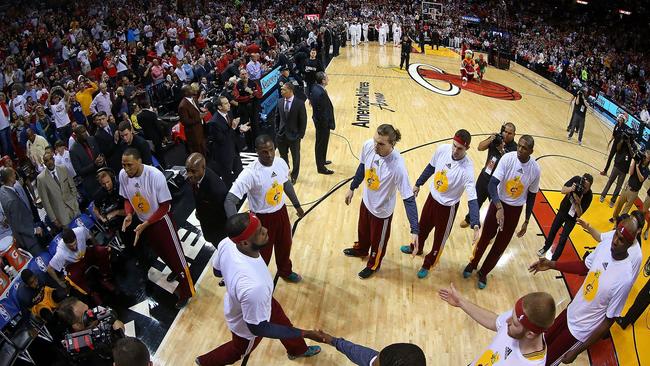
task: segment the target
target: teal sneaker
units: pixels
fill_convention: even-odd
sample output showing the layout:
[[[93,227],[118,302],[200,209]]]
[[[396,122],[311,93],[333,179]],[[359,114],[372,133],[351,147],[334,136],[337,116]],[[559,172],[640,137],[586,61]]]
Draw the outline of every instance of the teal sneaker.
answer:
[[[298,358],[309,357],[315,356],[321,352],[321,347],[319,346],[309,346],[307,351],[304,353],[300,355],[288,355],[289,360],[294,360]]]
[[[400,251],[405,254],[412,254],[413,250],[411,246],[409,245],[404,245],[400,247]]]
[[[283,277],[284,280],[291,283],[297,283],[301,281],[302,279],[302,277],[298,274],[296,272],[292,272],[291,274],[285,277]]]
[[[470,265],[471,264],[468,264],[463,271],[463,278],[469,278],[472,274],[473,270]]]
[[[478,288],[481,289],[482,289],[486,288],[487,284],[487,280],[486,276],[484,276],[479,272],[478,284]]]
[[[424,268],[422,268],[417,272],[417,276],[419,279],[423,279],[428,276],[429,270]]]

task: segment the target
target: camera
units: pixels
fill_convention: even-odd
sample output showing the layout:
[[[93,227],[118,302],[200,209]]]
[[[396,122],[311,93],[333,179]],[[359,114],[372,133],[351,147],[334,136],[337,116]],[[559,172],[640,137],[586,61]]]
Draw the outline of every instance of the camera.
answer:
[[[576,184],[574,192],[577,196],[582,196],[582,195],[584,192],[584,185],[586,181],[586,179],[583,175],[581,178],[580,176],[580,181]]]
[[[89,328],[85,330],[73,333],[68,333],[61,342],[71,360],[76,361],[80,361],[85,360],[93,356],[97,356],[103,358],[110,358],[113,344],[117,339],[124,336],[121,331],[115,331],[112,324],[118,319],[112,309],[99,306],[85,312],[83,316],[83,324]],[[90,327],[95,321],[98,324]]]
[[[492,142],[493,146],[496,147],[500,146],[503,142],[503,136],[501,132],[494,134],[494,138]]]

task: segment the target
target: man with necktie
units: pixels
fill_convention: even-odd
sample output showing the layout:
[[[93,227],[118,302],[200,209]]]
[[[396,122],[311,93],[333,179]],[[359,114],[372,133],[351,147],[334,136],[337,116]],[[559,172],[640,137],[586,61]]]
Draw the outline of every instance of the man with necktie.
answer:
[[[275,125],[277,145],[281,158],[288,164],[288,152],[291,151],[292,160],[291,183],[295,184],[299,175],[300,163],[300,142],[305,134],[307,122],[307,115],[304,101],[295,97],[294,92],[294,85],[290,83],[284,83],[281,88],[281,92],[282,98],[279,98],[276,110]]]
[[[218,101],[217,110],[207,124],[207,133],[209,156],[209,166],[218,175],[219,175],[229,189],[243,168],[238,145],[239,133],[244,133],[250,130],[250,124],[239,125],[240,118],[233,119],[230,110],[230,102],[226,96],[219,96]]]
[[[315,155],[318,174],[332,175],[335,172],[325,167],[332,162],[326,160],[330,130],[335,130],[335,122],[333,106],[325,88],[328,84],[329,79],[325,72],[318,72],[316,75],[316,83],[313,88],[310,98],[313,109],[313,119],[316,130]]]
[[[73,178],[69,176],[65,167],[55,166],[54,158],[52,153],[48,152],[43,155],[44,164],[46,168],[37,176],[37,187],[39,195],[43,203],[43,207],[57,231],[66,226],[75,218],[80,214],[77,198],[77,192]]]

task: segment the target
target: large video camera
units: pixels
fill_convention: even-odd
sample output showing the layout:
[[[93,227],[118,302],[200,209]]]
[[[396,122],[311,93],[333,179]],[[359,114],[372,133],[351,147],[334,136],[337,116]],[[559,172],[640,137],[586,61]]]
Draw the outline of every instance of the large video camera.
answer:
[[[584,187],[586,180],[585,176],[581,176],[580,179],[580,181],[576,184],[574,192],[575,195],[580,196],[584,193]]]
[[[112,309],[99,306],[85,312],[83,316],[83,324],[89,327],[88,329],[73,333],[67,333],[62,341],[63,346],[71,360],[76,361],[82,361],[95,356],[106,359],[110,359],[113,344],[117,339],[125,337],[123,333],[113,329],[113,323],[118,319]]]

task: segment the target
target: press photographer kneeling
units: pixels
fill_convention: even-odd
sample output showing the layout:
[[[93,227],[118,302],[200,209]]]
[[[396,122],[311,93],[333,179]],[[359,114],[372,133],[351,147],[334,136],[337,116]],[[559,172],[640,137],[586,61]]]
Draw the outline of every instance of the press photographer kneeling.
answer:
[[[590,205],[593,197],[591,186],[593,182],[593,177],[589,174],[585,173],[582,177],[575,176],[565,183],[561,191],[565,196],[556,215],[544,245],[537,253],[541,258],[550,249],[561,226],[563,230],[551,260],[556,262],[562,253],[567,240],[576,223],[576,220],[586,212]]]

